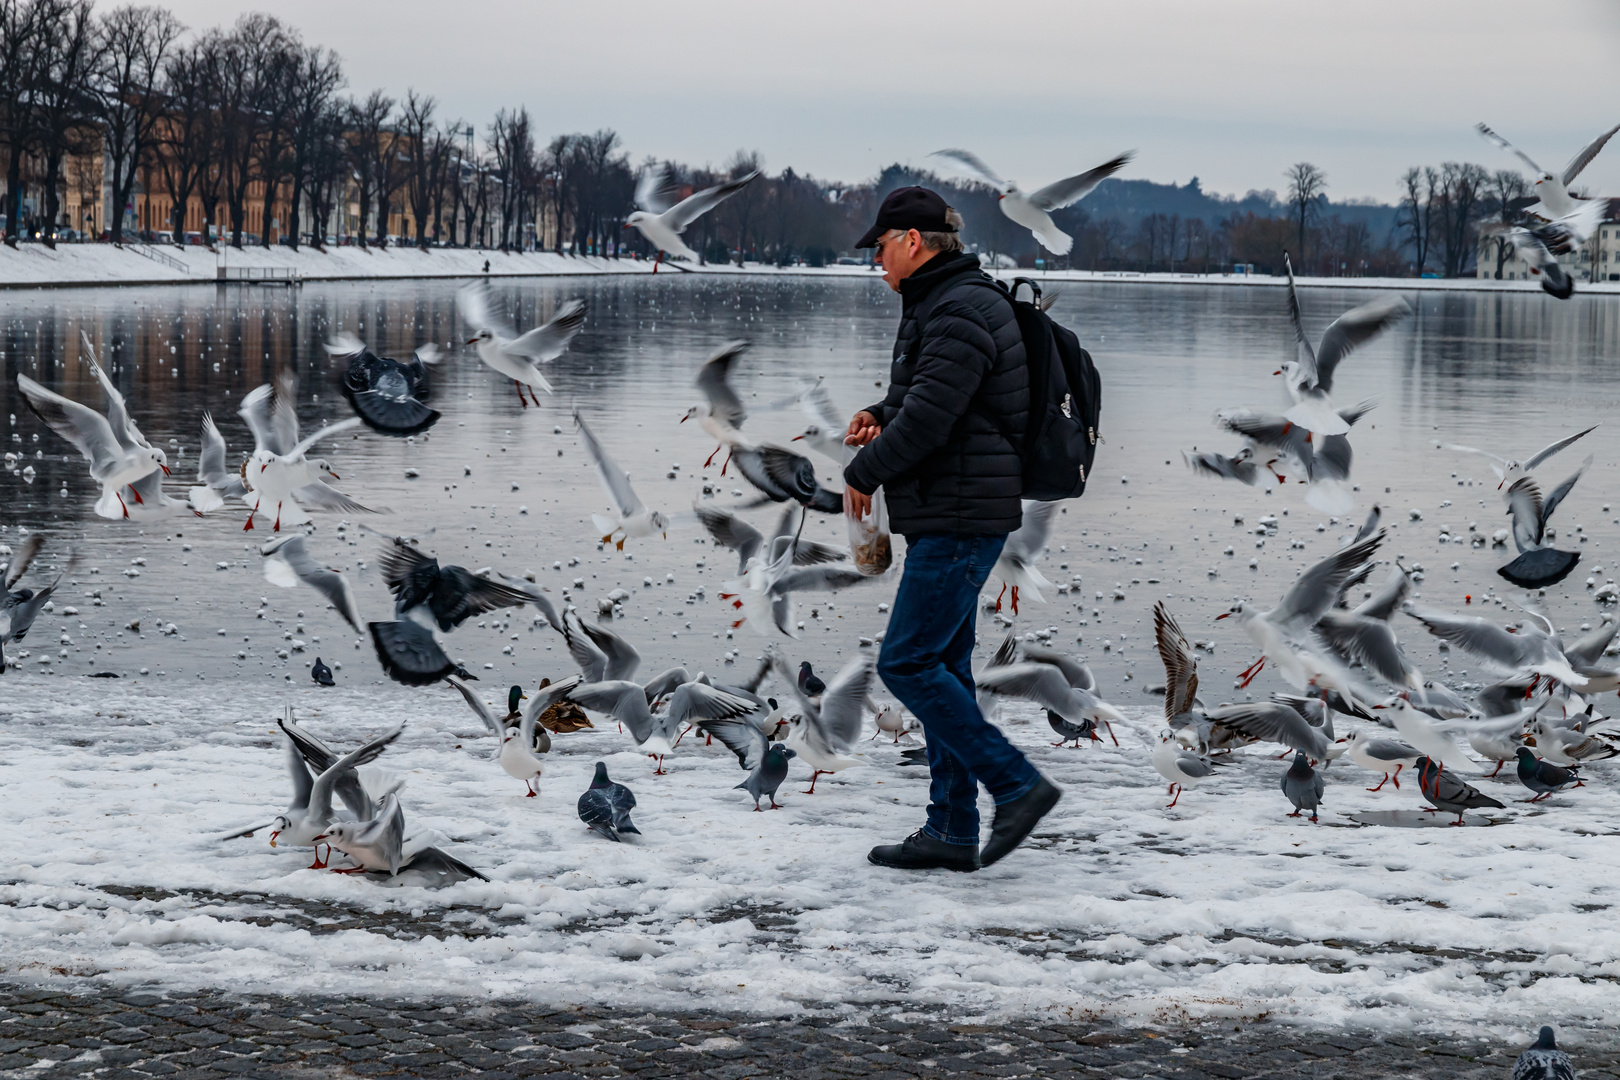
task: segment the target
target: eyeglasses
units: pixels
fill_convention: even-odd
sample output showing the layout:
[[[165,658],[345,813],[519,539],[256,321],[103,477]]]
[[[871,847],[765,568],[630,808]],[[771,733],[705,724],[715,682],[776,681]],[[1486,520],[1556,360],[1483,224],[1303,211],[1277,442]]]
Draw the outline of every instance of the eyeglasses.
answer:
[[[885,245],[892,241],[904,239],[909,234],[909,230],[897,230],[891,230],[877,239],[874,243],[874,247],[876,251],[881,252]]]

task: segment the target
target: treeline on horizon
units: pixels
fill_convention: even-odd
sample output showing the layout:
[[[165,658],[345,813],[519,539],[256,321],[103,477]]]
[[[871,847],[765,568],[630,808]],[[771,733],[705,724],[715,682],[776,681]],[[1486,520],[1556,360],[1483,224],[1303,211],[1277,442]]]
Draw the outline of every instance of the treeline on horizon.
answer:
[[[176,242],[194,205],[210,223],[224,211],[228,244],[272,243],[273,204],[288,206],[283,243],[323,247],[350,205],[358,206],[357,244],[386,245],[391,215],[404,211],[415,228],[408,242],[515,250],[541,247],[577,254],[652,254],[638,232],[623,229],[641,170],[666,168],[678,189],[693,190],[765,165],[757,152],[740,151],[718,168],[632,157],[613,130],[547,136],[524,105],[500,110],[482,124],[442,113],[434,96],[411,88],[399,99],[378,90],[351,91],[339,56],[268,13],[244,14],[232,27],[190,31],[161,6],[126,5],[98,12],[91,0],[0,0],[0,151],[5,161],[4,230],[8,245],[27,233],[54,244],[70,157],[102,154],[113,207],[130,206],[138,182],[171,200]],[[1399,205],[1329,201],[1326,174],[1307,162],[1287,169],[1285,192],[1251,191],[1240,199],[1204,193],[1196,178],[1184,186],[1116,177],[1053,219],[1076,240],[1070,254],[1055,259],[999,211],[996,191],[984,185],[893,164],[863,184],[836,184],[787,168],[761,178],[691,226],[685,239],[707,260],[821,265],[847,255],[883,196],[898,186],[920,182],[940,189],[965,218],[968,245],[1018,265],[1114,271],[1223,272],[1236,263],[1279,273],[1285,251],[1299,273],[1360,276],[1471,273],[1481,222],[1508,219],[1528,188],[1520,173],[1456,163],[1410,169],[1399,181]],[[37,190],[35,221],[23,221],[23,189]],[[108,221],[111,240],[123,240],[123,213]],[[260,229],[248,230],[253,200]],[[1496,271],[1511,253],[1499,244]]]

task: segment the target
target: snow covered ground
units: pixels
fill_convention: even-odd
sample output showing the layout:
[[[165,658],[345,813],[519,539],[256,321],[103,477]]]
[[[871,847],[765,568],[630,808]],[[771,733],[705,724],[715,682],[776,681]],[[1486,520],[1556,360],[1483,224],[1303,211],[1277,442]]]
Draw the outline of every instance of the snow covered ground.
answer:
[[[24,244],[15,249],[0,246],[0,288],[111,284],[161,284],[217,281],[219,267],[289,272],[304,280],[344,280],[489,277],[528,277],[652,273],[653,263],[645,260],[578,257],[541,252],[503,253],[493,250],[335,247],[327,250],[275,248],[222,249],[218,255],[202,247],[179,248],[169,245],[64,244],[53,250],[39,244]],[[1181,273],[1096,272],[1081,270],[1045,271],[1008,269],[997,271],[1007,281],[1022,274],[1044,282],[1090,282],[1120,284],[1199,284],[1215,286],[1284,286],[1284,277]],[[1479,279],[1343,278],[1298,278],[1300,288],[1448,291],[1540,292],[1539,282]],[[699,267],[682,263],[666,265],[663,273],[694,273],[877,278],[868,266],[778,267],[754,262],[744,267],[715,263]],[[1620,282],[1580,283],[1576,292],[1620,296]]]
[[[950,1005],[964,1015],[1100,1015],[1165,1023],[1192,1016],[1274,1016],[1304,1023],[1520,1036],[1527,1022],[1603,1025],[1620,1005],[1620,867],[1614,857],[1620,801],[1609,764],[1592,767],[1590,786],[1531,807],[1510,771],[1480,785],[1508,805],[1473,828],[1438,827],[1410,783],[1369,794],[1374,778],[1344,760],[1332,767],[1322,824],[1289,818],[1277,781],[1285,765],[1257,749],[1166,811],[1165,787],[1146,760],[1155,717],[1139,710],[1138,730],[1083,750],[1052,748],[1045,724],[1024,713],[1007,718],[1009,732],[1068,793],[1026,848],[980,874],[902,874],[868,865],[868,846],[900,838],[920,823],[927,779],[883,742],[867,743],[871,765],[825,779],[807,796],[797,762],[780,811],[754,814],[732,755],[687,739],[661,778],[612,726],[558,737],[536,800],[491,762],[480,724],[452,690],[350,685],[336,689],[49,678],[12,673],[0,688],[0,824],[9,858],[0,891],[1,973],[31,979],[288,992],[422,993],[731,1010],[858,1010],[874,1001]],[[308,869],[308,851],[270,848],[266,832],[222,843],[217,835],[272,818],[291,796],[274,719],[288,703],[309,728],[342,748],[403,720],[406,734],[377,764],[404,777],[408,831],[438,830],[451,850],[493,878],[428,892]],[[597,759],[637,793],[640,838],[615,846],[582,828],[574,808]],[[502,685],[479,683],[487,700],[505,699]]]

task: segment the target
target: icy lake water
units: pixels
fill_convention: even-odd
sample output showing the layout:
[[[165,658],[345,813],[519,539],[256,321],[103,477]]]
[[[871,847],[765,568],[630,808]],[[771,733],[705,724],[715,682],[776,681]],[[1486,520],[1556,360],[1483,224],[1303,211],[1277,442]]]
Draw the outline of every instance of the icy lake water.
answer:
[[[721,505],[753,490],[705,459],[715,447],[680,415],[698,398],[691,376],[710,350],[735,337],[754,342],[734,380],[752,410],[747,432],[785,443],[806,423],[797,408],[767,409],[819,375],[846,412],[881,397],[898,301],[879,281],[662,275],[655,279],[555,279],[496,286],[525,326],[577,295],[590,303],[589,326],[550,373],[557,392],[539,408],[520,408],[515,391],[459,344],[453,283],[321,284],[296,290],[125,289],[0,294],[7,448],[25,458],[0,476],[0,525],[45,530],[50,554],[78,553],[60,604],[81,610],[63,626],[75,644],[55,647],[55,619],[44,619],[25,667],[163,678],[301,676],[316,652],[344,663],[345,678],[377,678],[375,662],[331,612],[314,612],[313,595],[264,583],[257,548],[265,532],[242,533],[243,509],[134,525],[93,516],[94,489],[82,460],[26,411],[14,387],[19,372],[85,401],[99,398],[78,356],[81,329],[111,353],[113,374],[149,439],[169,451],[177,496],[194,473],[200,415],[211,409],[236,461],[253,446],[235,408],[244,394],[289,360],[299,370],[302,430],[348,415],[322,342],[340,329],[357,333],[387,354],[402,356],[426,340],[451,347],[453,357],[435,372],[440,425],[416,443],[364,433],[323,445],[347,492],[382,513],[355,519],[376,529],[418,536],[442,561],[523,573],[587,609],[618,587],[634,593],[624,610],[648,661],[717,666],[729,649],[754,656],[763,640],[745,627],[723,643],[729,611],[716,595],[736,564],[708,546],[689,512],[666,540],[631,541],[624,554],[598,550],[588,517],[604,500],[568,417],[577,404],[654,508],[687,511],[707,479]],[[1077,329],[1096,357],[1106,386],[1102,447],[1088,495],[1063,513],[1042,571],[1069,592],[1024,605],[1020,630],[1045,630],[1086,654],[1121,700],[1160,680],[1148,613],[1164,597],[1193,637],[1244,650],[1211,620],[1238,595],[1270,605],[1302,562],[1329,551],[1376,500],[1393,529],[1385,552],[1425,566],[1427,600],[1447,608],[1494,590],[1503,550],[1435,543],[1442,530],[1463,541],[1471,525],[1488,535],[1507,524],[1484,459],[1436,451],[1435,440],[1523,453],[1611,415],[1620,389],[1620,304],[1606,297],[1557,303],[1539,294],[1414,294],[1415,317],[1343,364],[1334,396],[1341,405],[1375,397],[1380,404],[1353,433],[1357,510],[1336,522],[1304,505],[1297,488],[1269,492],[1192,476],[1179,450],[1238,448],[1211,423],[1218,407],[1281,408],[1285,392],[1272,371],[1293,352],[1280,289],[1064,285],[1053,315]],[[1572,471],[1585,452],[1597,460],[1553,523],[1567,533],[1585,529],[1588,571],[1620,535],[1606,511],[1620,448],[1620,426],[1606,424],[1550,469]],[[456,657],[522,679],[557,673],[552,637],[491,625],[465,625],[454,639]],[[804,604],[804,653],[822,664],[880,625],[877,589]],[[387,592],[371,570],[378,541],[323,514],[310,550],[353,578],[363,615],[385,617]],[[1366,294],[1309,289],[1302,300],[1313,334]],[[808,533],[838,541],[842,520],[819,517]],[[1590,605],[1553,603],[1555,618],[1586,618]],[[309,647],[279,660],[289,632]],[[1265,515],[1280,519],[1274,536],[1255,535]],[[833,463],[817,457],[825,483],[839,484]],[[1563,592],[1580,593],[1578,571]]]
[[[449,690],[405,690],[383,680],[369,649],[309,591],[269,585],[241,508],[138,525],[95,519],[85,465],[17,400],[16,373],[94,403],[95,385],[76,358],[80,329],[111,351],[113,375],[150,440],[168,448],[178,496],[194,471],[200,413],[211,409],[236,457],[251,446],[236,404],[285,360],[298,366],[303,429],[348,415],[321,341],[349,329],[396,356],[429,339],[453,348],[435,375],[439,426],[411,444],[365,432],[325,447],[345,491],[386,514],[318,517],[310,551],[350,575],[365,617],[386,618],[390,600],[372,568],[379,541],[354,525],[418,536],[443,561],[524,573],[593,617],[598,599],[619,587],[630,594],[614,627],[641,648],[646,672],[677,662],[714,672],[750,669],[765,640],[718,598],[735,558],[706,544],[688,509],[707,480],[723,506],[747,485],[703,461],[715,447],[680,417],[697,399],[691,376],[712,349],[736,337],[754,342],[734,381],[752,411],[744,430],[784,443],[805,426],[797,408],[768,408],[818,375],[848,412],[881,395],[898,302],[877,280],[660,275],[655,279],[557,279],[496,285],[526,325],[575,295],[590,302],[588,328],[549,373],[558,391],[536,410],[459,345],[452,283],[318,284],[292,292],[134,289],[0,293],[5,449],[27,457],[0,479],[0,543],[15,544],[22,526],[48,535],[42,572],[77,557],[0,690],[0,825],[20,864],[0,882],[0,931],[16,948],[0,969],[30,977],[283,990],[393,990],[766,1009],[939,1001],[970,1011],[1110,1012],[1163,1023],[1198,1015],[1277,1015],[1313,1023],[1462,1028],[1520,1040],[1528,1017],[1596,1025],[1617,1006],[1616,769],[1596,764],[1587,789],[1529,808],[1508,772],[1485,788],[1508,805],[1487,829],[1417,829],[1414,785],[1367,794],[1376,777],[1336,764],[1320,828],[1289,820],[1265,746],[1170,810],[1144,741],[1157,727],[1151,605],[1161,598],[1200,642],[1203,697],[1211,704],[1281,688],[1268,671],[1245,692],[1230,680],[1255,657],[1239,632],[1212,620],[1239,595],[1269,607],[1303,566],[1332,550],[1377,501],[1392,532],[1380,556],[1424,566],[1420,604],[1512,618],[1501,549],[1466,542],[1507,524],[1484,460],[1435,450],[1437,439],[1525,455],[1565,432],[1606,423],[1546,470],[1556,479],[1596,458],[1554,522],[1584,561],[1543,603],[1571,633],[1602,616],[1589,588],[1616,576],[1619,375],[1620,303],[1608,298],[1438,293],[1411,295],[1415,317],[1352,356],[1340,370],[1335,400],[1380,399],[1354,433],[1357,510],[1336,522],[1306,506],[1294,484],[1268,491],[1192,476],[1179,450],[1238,447],[1210,422],[1216,408],[1282,406],[1277,364],[1293,351],[1281,289],[1064,284],[1054,311],[1094,352],[1105,384],[1104,444],[1090,492],[1061,517],[1041,569],[1064,590],[1024,604],[1016,626],[1087,656],[1106,696],[1137,719],[1119,746],[1057,750],[1030,709],[1005,711],[1010,733],[1070,793],[1027,850],[972,878],[874,875],[864,850],[916,827],[927,787],[888,747],[804,797],[799,771],[780,814],[752,815],[730,754],[685,744],[660,779],[611,724],[558,740],[536,801],[487,760],[477,721]],[[401,719],[411,728],[380,764],[409,775],[408,814],[493,878],[430,894],[304,870],[306,853],[210,837],[277,813],[289,787],[271,722],[285,704],[344,747]],[[567,674],[566,651],[527,611],[467,624],[448,640],[494,701],[505,685]],[[588,518],[604,500],[568,418],[577,404],[650,504],[678,516],[671,534],[600,549]],[[830,673],[883,624],[886,583],[801,602],[802,636],[783,650]],[[607,846],[578,827],[572,806],[599,757],[639,793],[637,845]],[[1483,675],[1402,619],[1401,638],[1425,672],[1466,690]],[[1310,289],[1301,295],[1312,334],[1368,294]],[[313,655],[343,663],[333,692],[309,686]],[[808,534],[840,542],[843,523],[815,519]]]

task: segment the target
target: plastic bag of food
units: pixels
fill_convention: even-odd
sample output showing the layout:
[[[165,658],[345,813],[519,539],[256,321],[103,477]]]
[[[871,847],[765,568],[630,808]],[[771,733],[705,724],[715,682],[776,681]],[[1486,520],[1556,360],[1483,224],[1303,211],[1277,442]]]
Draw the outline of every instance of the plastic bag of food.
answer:
[[[872,495],[870,509],[865,515],[857,516],[846,507],[846,516],[851,551],[855,567],[862,573],[869,576],[878,576],[888,571],[893,563],[892,546],[883,488],[879,487]],[[845,463],[846,467],[861,447],[845,445]]]

